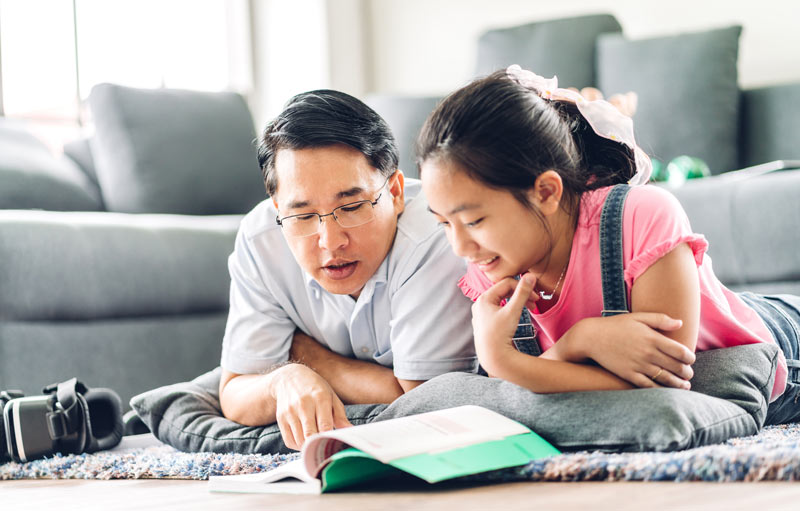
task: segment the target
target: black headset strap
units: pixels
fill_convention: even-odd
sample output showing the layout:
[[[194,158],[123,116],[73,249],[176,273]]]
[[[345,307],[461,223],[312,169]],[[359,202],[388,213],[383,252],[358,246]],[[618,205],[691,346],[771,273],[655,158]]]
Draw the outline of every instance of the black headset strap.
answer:
[[[75,378],[56,384],[49,385],[42,390],[46,394],[55,394],[56,402],[52,411],[47,413],[48,429],[53,440],[60,440],[77,433],[79,438],[77,448],[82,450],[86,441],[86,413],[85,406],[81,396],[87,392],[87,388]]]

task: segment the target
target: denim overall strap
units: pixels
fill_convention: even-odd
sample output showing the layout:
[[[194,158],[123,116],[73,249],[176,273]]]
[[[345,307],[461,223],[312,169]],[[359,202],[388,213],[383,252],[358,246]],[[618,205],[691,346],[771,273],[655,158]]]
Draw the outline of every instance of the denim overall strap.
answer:
[[[513,342],[517,350],[523,353],[533,356],[538,356],[542,353],[538,342],[537,333],[532,323],[531,317],[527,307],[523,307],[516,331],[513,337]],[[520,276],[515,276],[515,279],[519,280]]]
[[[603,309],[601,313],[603,317],[621,314],[629,312],[626,287],[624,278],[622,226],[624,202],[630,190],[630,185],[620,184],[613,187],[607,195],[602,211],[600,225],[600,253],[603,299]]]

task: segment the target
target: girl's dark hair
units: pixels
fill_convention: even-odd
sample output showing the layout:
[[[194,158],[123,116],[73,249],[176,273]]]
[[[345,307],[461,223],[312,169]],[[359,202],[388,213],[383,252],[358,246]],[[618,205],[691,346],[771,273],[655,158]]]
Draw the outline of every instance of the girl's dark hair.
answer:
[[[361,152],[370,164],[386,177],[395,172],[399,161],[398,151],[395,140],[388,125],[375,111],[359,100],[347,94],[332,90],[317,90],[299,94],[290,99],[280,114],[267,125],[260,139],[258,156],[267,193],[272,196],[277,190],[278,184],[274,167],[276,154],[281,148],[294,150],[323,147],[339,144],[347,145]]]
[[[533,186],[537,176],[548,170],[556,170],[564,183],[566,204],[571,212],[575,211],[580,195],[585,191],[609,185],[626,182],[634,175],[636,169],[633,151],[625,145],[598,136],[578,111],[574,104],[542,99],[537,92],[522,85],[501,70],[487,77],[476,80],[446,97],[428,117],[417,141],[418,165],[429,159],[444,159],[457,164],[469,177],[490,187],[510,191],[519,202],[530,208],[525,192]]]

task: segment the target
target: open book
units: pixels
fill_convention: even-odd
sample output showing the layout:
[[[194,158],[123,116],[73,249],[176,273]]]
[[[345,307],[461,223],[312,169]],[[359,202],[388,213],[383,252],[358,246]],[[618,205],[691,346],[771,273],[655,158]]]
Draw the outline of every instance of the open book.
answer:
[[[330,431],[311,436],[303,446],[300,458],[270,471],[252,474],[209,477],[210,491],[281,493],[321,493],[334,491],[401,473],[410,474],[430,483],[434,483],[458,477],[526,464],[532,460],[558,454],[558,450],[524,425],[478,405],[453,408]]]

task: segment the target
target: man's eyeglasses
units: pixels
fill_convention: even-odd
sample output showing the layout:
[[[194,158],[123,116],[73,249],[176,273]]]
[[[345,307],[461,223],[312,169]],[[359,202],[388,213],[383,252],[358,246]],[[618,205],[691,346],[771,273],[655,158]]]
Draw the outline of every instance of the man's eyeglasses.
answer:
[[[336,208],[328,214],[306,213],[288,216],[282,218],[276,217],[277,224],[281,226],[285,234],[292,237],[307,237],[318,233],[323,218],[330,216],[343,228],[351,228],[360,226],[370,222],[374,219],[374,207],[382,197],[381,192],[375,200],[363,200],[345,204]],[[380,188],[384,187],[388,181],[388,178]]]

